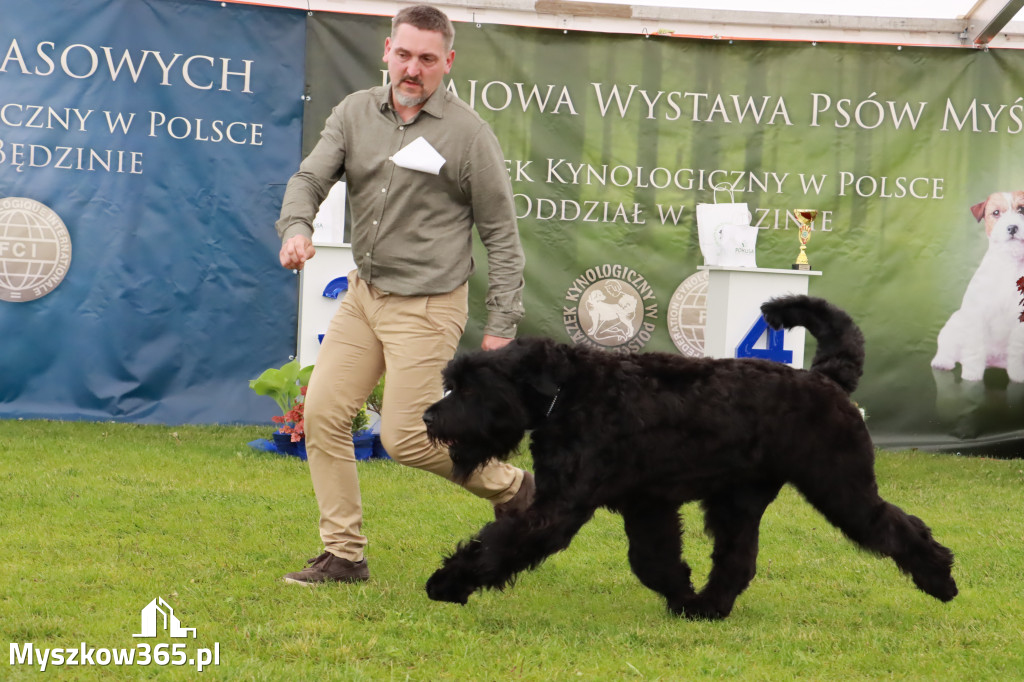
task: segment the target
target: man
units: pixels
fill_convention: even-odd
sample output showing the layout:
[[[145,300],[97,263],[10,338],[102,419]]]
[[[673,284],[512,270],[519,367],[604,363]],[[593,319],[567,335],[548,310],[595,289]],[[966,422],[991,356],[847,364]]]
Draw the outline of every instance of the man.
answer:
[[[381,435],[384,447],[395,460],[451,479],[452,463],[446,450],[430,445],[421,415],[441,394],[441,371],[454,354],[468,316],[467,281],[473,269],[471,231],[474,223],[488,254],[487,320],[482,347],[498,349],[513,339],[522,314],[523,256],[517,231],[511,185],[496,136],[473,110],[442,88],[442,78],[452,67],[454,30],[446,15],[431,6],[405,7],[394,17],[391,36],[385,39],[383,60],[388,64],[390,84],[348,95],[331,113],[318,143],[288,183],[277,228],[283,242],[279,257],[282,267],[299,270],[316,253],[310,239],[314,215],[334,182],[345,173],[352,215],[352,244],[357,270],[349,275],[349,288],[324,338],[306,396],[305,420],[308,460],[320,514],[320,532],[325,551],[302,570],[284,576],[287,582],[309,585],[329,581],[352,582],[368,579],[360,495],[350,427],[351,420],[386,369]],[[528,507],[534,490],[532,475],[508,464],[498,463],[476,472],[463,486],[494,504],[496,517]]]

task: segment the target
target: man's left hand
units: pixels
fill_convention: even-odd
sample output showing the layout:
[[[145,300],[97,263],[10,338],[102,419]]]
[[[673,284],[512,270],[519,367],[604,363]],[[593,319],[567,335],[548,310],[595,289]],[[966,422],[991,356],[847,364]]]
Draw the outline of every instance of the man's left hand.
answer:
[[[509,344],[514,339],[484,334],[481,346],[482,350],[497,350]]]

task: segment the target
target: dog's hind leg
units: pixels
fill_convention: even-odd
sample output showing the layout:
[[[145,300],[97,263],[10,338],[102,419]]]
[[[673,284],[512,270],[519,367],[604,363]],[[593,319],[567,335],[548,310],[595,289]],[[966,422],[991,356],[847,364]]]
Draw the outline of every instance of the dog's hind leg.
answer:
[[[866,550],[892,558],[902,571],[909,574],[918,588],[941,601],[948,601],[957,595],[957,588],[951,573],[953,553],[934,539],[929,529],[921,519],[907,513],[879,496],[873,472],[873,454],[855,453],[848,451],[830,459],[829,466],[815,468],[813,474],[793,482],[807,500],[848,537]]]
[[[736,599],[747,587],[755,575],[760,521],[766,508],[776,498],[782,484],[759,484],[735,487],[706,499],[701,503],[705,513],[705,528],[713,538],[712,566],[706,586],[684,606],[685,616],[695,619],[720,619],[729,615]]]
[[[625,529],[629,542],[628,556],[631,568],[642,584],[665,597],[669,611],[680,616],[686,602],[696,596],[690,579],[691,569],[682,558],[682,528],[679,517],[678,505],[642,500],[621,505],[618,509],[623,516]]]

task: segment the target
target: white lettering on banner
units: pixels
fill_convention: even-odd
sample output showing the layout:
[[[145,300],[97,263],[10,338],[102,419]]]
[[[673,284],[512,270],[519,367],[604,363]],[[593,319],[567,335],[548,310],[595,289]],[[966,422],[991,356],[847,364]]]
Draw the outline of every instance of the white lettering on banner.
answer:
[[[871,91],[866,97],[846,97],[818,92],[794,95],[647,90],[636,84],[591,82],[589,93],[574,93],[571,85],[471,80],[460,82],[450,78],[445,88],[475,109],[496,112],[511,111],[579,115],[583,104],[595,108],[598,116],[606,118],[682,121],[704,124],[741,124],[749,126],[806,126],[810,128],[831,127],[841,129],[1001,133],[1015,135],[1024,133],[1024,95],[1010,103],[979,102],[976,98],[963,104],[947,99],[942,110],[926,101],[904,101]],[[381,69],[382,85],[388,85],[388,72]],[[795,108],[790,103],[795,101],[801,105]]]
[[[12,38],[9,43],[0,45],[0,75],[42,78],[61,75],[75,80],[98,79],[136,84],[147,87],[167,87],[182,86],[192,90],[254,94],[254,60],[225,58],[206,54],[187,54],[147,49],[133,50],[77,43],[65,44],[44,40],[32,44]],[[56,145],[52,139],[14,140],[0,138],[0,166],[9,166],[19,173],[32,169],[48,168],[82,172],[103,172],[134,175],[143,174],[143,153],[93,141]],[[69,133],[104,133],[126,137],[134,134],[136,112],[87,109],[48,102],[42,103],[0,101],[0,130],[7,128],[25,131],[61,131]],[[148,126],[140,121],[138,134],[180,141],[204,142],[254,146],[263,146],[263,124],[239,120],[234,121],[190,115],[181,116],[161,111],[148,111]]]
[[[551,84],[544,86],[533,85],[517,82],[510,84],[500,81],[492,81],[482,84],[476,80],[468,80],[468,89],[463,90],[463,94],[468,94],[468,98],[462,97],[454,80],[449,80],[446,86],[447,91],[466,102],[475,109],[478,102],[487,109],[493,111],[503,111],[510,108],[525,112],[532,107],[541,113],[559,114],[564,112],[573,115],[578,115],[567,86],[558,86]],[[384,71],[384,85],[388,84],[387,71]]]
[[[649,90],[637,85],[591,82],[593,103],[600,117],[634,118],[714,124],[743,124],[760,126],[803,125],[812,128],[830,126],[839,129],[856,128],[864,130],[938,130],[942,132],[978,132],[1016,134],[1024,133],[1024,95],[1010,103],[979,102],[977,98],[961,105],[947,98],[940,122],[937,107],[928,122],[929,102],[893,100],[873,91],[863,98],[841,97],[819,92],[806,93],[807,110],[794,120],[787,98],[781,95]],[[517,82],[467,80],[461,83],[451,79],[444,84],[447,90],[473,107],[494,112],[511,111],[579,115],[581,97],[564,84],[532,84]],[[19,56],[9,54],[6,60],[23,64]],[[382,85],[388,85],[388,71],[382,70]],[[192,87],[205,87],[191,81]],[[194,56],[190,60],[209,58]]]
[[[79,109],[71,107],[58,108],[39,105],[26,105],[15,103],[7,103],[0,107],[0,124],[10,127],[18,127],[42,129],[58,129],[82,132],[86,131],[86,121],[94,111],[90,109],[83,112]]]
[[[638,203],[631,204],[595,201],[561,200],[557,202],[546,198],[532,198],[524,194],[515,194],[514,199],[517,209],[517,219],[531,218],[542,221],[553,220],[568,222],[576,221],[585,222],[597,222],[611,224],[621,223],[626,224],[646,224],[643,209]]]
[[[694,169],[689,168],[673,169],[661,167],[649,168],[620,165],[611,166],[607,164],[597,165],[582,163],[575,164],[565,159],[548,158],[546,180],[547,184],[586,185],[664,189],[672,187],[682,190],[705,190],[709,189],[730,190],[736,192],[771,192],[782,193],[784,184],[790,173],[779,174],[769,171],[762,172]]]
[[[670,223],[674,225],[679,225],[679,222],[685,213],[685,205],[673,206],[666,206],[661,204],[657,204],[657,208],[661,224],[666,224]]]
[[[978,107],[979,103],[976,99],[963,109],[962,118],[958,113],[957,105],[951,100],[947,98],[941,131],[948,132],[952,130],[961,131],[966,127],[972,132],[982,132],[995,133],[1004,132],[1015,135],[1024,131],[1024,97],[1018,97],[1012,105],[1001,104],[993,110],[993,106],[988,103],[980,103],[984,116],[979,117]],[[1006,121],[1007,117],[1012,123]]]
[[[892,99],[882,102],[875,100],[877,93],[872,92],[867,98],[856,104],[849,98],[839,98],[834,105],[837,118],[832,124],[837,128],[847,128],[854,122],[860,129],[876,129],[888,120],[892,122],[892,127],[899,130],[906,120],[912,130],[916,130],[920,122],[927,103],[918,101],[916,113],[910,103],[905,102],[901,105]],[[821,115],[829,112],[832,108],[832,99],[829,95],[821,93],[812,93],[812,112],[811,127],[818,127],[822,125],[819,121]]]
[[[530,164],[534,163],[530,160],[525,161],[519,160],[505,160],[506,167],[513,182],[533,182],[532,177],[526,172]],[[513,164],[515,164],[515,168],[513,171]]]
[[[216,142],[227,141],[233,144],[262,146],[262,124],[254,124],[241,121],[226,122],[221,120],[205,121],[201,118],[193,119],[179,116],[168,119],[162,112],[150,111],[149,137],[158,137],[157,132],[162,131],[175,140],[189,139],[205,142]]]
[[[944,180],[940,178],[916,177],[917,178],[898,177],[892,178],[885,176],[878,178],[871,176],[855,176],[853,172],[844,171],[840,173],[840,183],[839,196],[845,196],[855,194],[860,197],[896,198],[933,199],[944,199]]]
[[[653,95],[631,83],[627,92],[620,93],[618,85],[613,85],[606,91],[607,86],[601,83],[592,83],[596,96],[601,116],[606,117],[610,110],[625,119],[634,101],[634,94],[638,92],[643,103],[637,107],[647,119],[663,118],[668,121],[678,120],[684,116],[684,107],[689,108],[689,121],[698,122],[742,123],[749,119],[757,124],[775,125],[779,119],[788,126],[793,126],[785,101],[782,97],[761,96],[759,104],[754,96],[747,96],[745,101],[737,94],[717,94],[673,91],[669,92],[659,90]]]
[[[27,168],[45,168],[50,167],[60,170],[123,173],[134,175],[143,174],[143,152],[109,149],[97,149],[85,147],[54,146],[20,143],[7,143],[0,138],[0,166],[9,165],[17,172],[22,172]]]
[[[138,83],[145,75],[161,86],[171,86],[181,83],[192,89],[228,92],[236,91],[248,94],[254,94],[252,83],[254,59],[235,60],[207,55],[193,55],[186,57],[180,53],[169,54],[147,49],[134,52],[125,48],[118,57],[111,47],[104,46],[97,49],[89,45],[78,43],[59,48],[53,41],[40,41],[27,56],[17,39],[12,39],[0,64],[0,73],[18,73],[28,76],[47,77],[60,73],[75,80],[104,76],[114,83],[124,74],[134,83]]]
[[[834,175],[721,169],[647,167],[622,165],[576,163],[563,158],[546,158],[542,175],[531,167],[535,160],[505,159],[505,166],[514,184],[541,182],[553,186],[586,186],[602,188],[611,187],[634,190],[674,190],[728,193],[731,201],[744,193],[813,196],[830,195],[901,200],[940,200],[945,198],[945,179],[940,177],[870,176],[843,170]],[[644,206],[634,202],[590,201],[536,197],[521,191],[514,195],[518,217],[545,220],[645,224]],[[657,203],[656,207],[661,224],[680,225],[686,206]],[[773,209],[758,209],[764,212],[751,224],[766,229],[788,229],[790,220],[769,219],[766,213]],[[829,232],[828,219],[823,219],[820,229]]]

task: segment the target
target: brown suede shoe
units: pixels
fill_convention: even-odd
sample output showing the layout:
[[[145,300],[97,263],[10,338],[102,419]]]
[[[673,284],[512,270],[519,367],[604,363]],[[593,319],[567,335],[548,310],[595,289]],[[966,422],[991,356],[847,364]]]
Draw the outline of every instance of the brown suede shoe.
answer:
[[[506,502],[495,506],[494,509],[495,519],[499,520],[504,517],[518,514],[525,510],[532,504],[535,494],[535,480],[533,474],[524,470],[524,475],[520,488],[514,496]]]
[[[304,585],[312,585],[327,582],[358,582],[368,580],[369,576],[368,565],[366,559],[356,562],[344,559],[325,551],[324,553],[308,561],[307,568],[300,571],[287,574],[283,578],[285,582]]]

